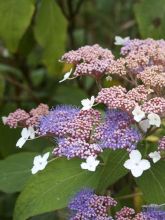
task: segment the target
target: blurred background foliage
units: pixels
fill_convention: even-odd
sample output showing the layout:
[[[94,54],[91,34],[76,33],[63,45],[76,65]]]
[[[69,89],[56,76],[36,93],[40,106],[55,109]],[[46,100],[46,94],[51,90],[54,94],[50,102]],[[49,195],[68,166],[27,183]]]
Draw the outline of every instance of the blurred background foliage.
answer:
[[[128,36],[132,38],[144,38],[151,37],[157,39],[164,38],[165,30],[165,0],[79,0],[0,0],[0,107],[1,116],[5,115],[19,107],[24,108],[28,110],[42,102],[52,106],[59,104],[68,104],[79,105],[82,99],[89,96],[95,92],[95,85],[92,79],[84,79],[65,82],[60,86],[58,82],[71,67],[58,62],[62,54],[66,51],[88,44],[93,44],[97,43],[112,50],[115,55],[119,56],[119,49],[114,47],[114,37],[118,35],[123,37]],[[29,168],[32,163],[32,159],[37,152],[44,152],[46,147],[51,147],[50,142],[37,140],[27,143],[23,150],[16,149],[15,144],[20,132],[19,130],[10,130],[0,123],[0,159],[6,159],[0,162],[0,173],[2,181],[0,183],[0,220],[11,220],[16,199],[30,174]],[[33,220],[67,219],[65,210],[54,213],[50,213],[31,218]],[[134,200],[127,199],[127,204],[136,202],[137,210],[141,203],[141,198],[137,197]],[[129,193],[130,190],[128,186],[119,193],[120,198],[125,192]],[[14,185],[14,181],[19,178],[19,184]],[[15,158],[15,153],[20,153]],[[106,86],[110,86],[105,83]]]

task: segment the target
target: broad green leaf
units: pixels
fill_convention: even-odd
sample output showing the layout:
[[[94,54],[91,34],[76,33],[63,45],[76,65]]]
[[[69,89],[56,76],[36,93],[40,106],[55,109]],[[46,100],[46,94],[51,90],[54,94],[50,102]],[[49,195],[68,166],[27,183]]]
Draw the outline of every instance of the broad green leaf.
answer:
[[[89,187],[96,188],[98,184],[101,168],[98,168],[96,172],[83,171],[80,167],[81,160],[75,159],[70,160],[62,159],[57,159],[49,164],[46,169],[31,178],[29,182],[19,197],[17,201],[15,209],[14,220],[24,220],[32,216],[46,212],[59,209],[66,207],[69,201],[75,193],[84,187]]]
[[[5,43],[7,47],[10,51],[15,52],[18,46],[20,40],[30,23],[34,10],[34,0],[4,0],[0,0],[0,18],[1,22],[0,29],[0,37]]]
[[[43,61],[47,67],[50,73],[55,73],[57,74],[59,72],[54,72],[59,70],[59,65],[61,66],[58,62],[61,56],[64,52],[65,47],[66,33],[67,24],[65,19],[60,9],[54,0],[42,0],[41,3],[40,7],[38,8],[38,12],[36,18],[36,23],[34,28],[35,34],[36,39],[40,45],[43,49]]]
[[[80,106],[81,104],[81,100],[87,97],[87,94],[81,89],[76,87],[70,86],[60,85],[57,89],[55,94],[57,95],[54,98],[55,101],[61,104],[67,104],[78,105]]]
[[[106,156],[105,165],[102,169],[101,178],[102,181],[100,181],[97,190],[100,192],[104,192],[108,186],[112,185],[114,183],[122,177],[126,175],[128,172],[129,171],[125,169],[123,165],[127,158],[128,158],[128,154],[126,151],[122,150],[115,150],[117,151],[110,150],[110,152],[107,151]]]
[[[153,165],[152,166],[149,170],[145,171],[142,176],[136,179],[136,181],[138,185],[142,191],[143,192],[145,201],[149,204],[153,203],[156,204],[160,204],[165,202],[165,161],[161,161]]]
[[[150,37],[160,39],[160,38],[164,38],[165,32],[165,1],[163,0],[149,0],[151,1],[145,0],[143,0],[139,2],[141,3],[136,4],[135,7],[135,14],[139,27],[141,35],[145,38]]]
[[[6,126],[3,125],[1,121],[0,124],[0,132],[1,136],[0,147],[0,155],[3,157],[9,156],[8,155],[16,152],[17,151],[16,146],[15,146],[18,139],[20,135],[20,132],[19,131],[15,129],[11,129]],[[1,116],[3,116],[2,114]]]
[[[5,192],[10,193],[17,192],[22,190],[26,182],[31,175],[31,170],[33,162],[33,159],[36,154],[34,153],[19,153],[10,156],[3,160],[0,160],[0,190]]]

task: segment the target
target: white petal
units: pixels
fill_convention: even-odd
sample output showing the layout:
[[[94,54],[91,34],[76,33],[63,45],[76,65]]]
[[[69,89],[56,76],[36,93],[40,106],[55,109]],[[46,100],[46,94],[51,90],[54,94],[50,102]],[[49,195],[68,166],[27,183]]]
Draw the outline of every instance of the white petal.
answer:
[[[138,167],[133,167],[135,168],[131,169],[131,172],[134,177],[138,177],[142,175],[143,171],[143,170]]]
[[[134,164],[133,160],[129,159],[125,161],[124,166],[125,168],[131,170],[131,169],[134,165]]]
[[[5,116],[3,116],[2,119],[3,124],[5,125],[7,120],[7,117]]]
[[[43,158],[44,161],[48,161],[47,160],[50,154],[50,152],[48,152],[44,154],[42,158]]]
[[[94,172],[95,171],[97,166],[90,166],[89,165],[88,170]]]
[[[96,168],[100,162],[99,160],[95,160],[94,165]]]
[[[148,132],[146,131],[150,128],[150,124],[148,119],[147,119],[140,121],[139,124],[141,128],[144,132]]]
[[[149,115],[148,113],[148,117],[150,125],[155,125],[156,127],[160,127],[161,123],[161,120],[159,115],[154,113],[150,113]]]
[[[89,164],[93,164],[95,161],[95,157],[91,156],[90,156],[86,159],[86,163]]]
[[[31,125],[28,129],[28,130],[30,134],[30,138],[33,139],[35,138],[35,131],[33,127]]]
[[[27,128],[23,128],[21,132],[21,136],[28,139],[30,135],[30,133],[28,129]]]
[[[89,105],[90,104],[90,100],[88,99],[83,99],[81,102],[82,105],[85,106]]]
[[[39,156],[35,156],[33,162],[34,165],[37,165],[42,162],[42,158],[41,155],[37,155]]]
[[[115,43],[113,44],[118,45],[124,45],[129,39],[130,41],[130,37],[127,37],[123,38],[119,36],[116,36],[115,39]]]
[[[132,113],[134,116],[134,120],[138,122],[140,122],[145,116],[145,112],[142,111],[140,107],[141,106],[136,106],[134,110],[133,109]]]
[[[95,101],[95,97],[93,95],[91,98],[91,103],[90,103],[93,107],[93,105]]]
[[[80,166],[81,166],[82,169],[88,169],[88,164],[84,162],[82,162]]]
[[[91,106],[87,105],[89,106],[85,106],[81,109],[85,111],[86,110],[92,109],[91,108]]]
[[[149,161],[145,159],[142,159],[139,163],[139,168],[143,170],[148,170],[151,166]]]
[[[72,68],[69,72],[65,73],[65,74],[62,80],[59,81],[59,83],[60,83],[66,80],[70,77],[72,70]]]
[[[135,163],[140,161],[142,157],[141,153],[139,152],[141,151],[136,150],[132,150],[129,155],[130,159],[134,161]]]
[[[46,161],[42,161],[42,163],[38,165],[38,169],[40,170],[43,170],[46,166],[48,162]]]
[[[150,158],[152,159],[154,163],[158,162],[161,158],[160,153],[156,151],[155,152],[151,152],[149,155]]]
[[[90,100],[88,99],[83,99],[81,102],[81,103],[83,106],[82,110],[87,110],[91,109],[95,101],[95,97],[93,95]]]
[[[33,166],[31,170],[32,174],[35,174],[39,171],[38,168],[39,167]]]
[[[24,145],[27,140],[25,138],[21,137],[17,142],[16,145],[17,147],[22,148],[23,144]]]

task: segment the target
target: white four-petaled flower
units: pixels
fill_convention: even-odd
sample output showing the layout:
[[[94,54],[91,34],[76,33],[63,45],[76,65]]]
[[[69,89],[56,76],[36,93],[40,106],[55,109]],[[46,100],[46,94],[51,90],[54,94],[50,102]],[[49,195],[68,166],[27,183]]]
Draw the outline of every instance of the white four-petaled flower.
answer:
[[[39,155],[35,157],[34,156],[33,166],[31,170],[32,174],[36,174],[38,171],[43,170],[46,166],[48,162],[47,160],[50,154],[50,152],[48,152],[43,155],[44,156]]]
[[[92,96],[91,99],[83,99],[81,102],[82,106],[83,104],[82,110],[87,110],[91,109],[94,104],[95,100],[94,96]]]
[[[150,113],[149,115],[148,113],[149,124],[151,125],[155,125],[156,127],[160,127],[161,123],[161,120],[159,115],[154,113]]]
[[[123,38],[119,36],[115,36],[115,40],[114,44],[117,45],[125,45],[128,40],[130,40],[130,37],[127,37]]]
[[[26,142],[29,138],[32,139],[36,138],[35,137],[35,132],[33,127],[28,127],[30,128],[23,128],[21,132],[21,138],[17,141],[16,146],[20,148],[22,148],[22,147]]]
[[[129,155],[130,159],[129,158],[126,162],[125,160],[124,167],[127,169],[131,170],[131,172],[134,177],[138,177],[142,175],[143,171],[144,171],[150,168],[150,162],[147,160],[146,159],[142,159],[142,155],[141,154],[138,150],[135,150],[131,151]]]
[[[134,117],[134,120],[138,122],[140,122],[145,116],[145,112],[142,111],[140,106],[136,106],[134,110],[133,109],[132,113]]]
[[[97,158],[93,156],[89,156],[86,160],[86,162],[81,163],[81,167],[82,169],[86,169],[90,171],[94,171],[93,172],[97,169],[96,168],[100,162],[100,161],[95,159]]]
[[[59,83],[60,83],[68,79],[70,76],[72,72],[72,67],[71,70],[69,72],[65,73],[65,74],[62,80],[59,81]]]
[[[149,154],[150,159],[151,158],[155,164],[157,162],[161,159],[160,153],[156,151],[152,152]]]

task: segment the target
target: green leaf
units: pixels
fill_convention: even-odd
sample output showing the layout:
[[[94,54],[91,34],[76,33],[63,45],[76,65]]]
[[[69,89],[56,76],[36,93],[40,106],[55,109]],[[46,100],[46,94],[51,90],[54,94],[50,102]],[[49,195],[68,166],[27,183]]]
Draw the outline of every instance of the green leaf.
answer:
[[[5,43],[7,47],[10,51],[15,52],[18,46],[20,40],[30,23],[34,10],[34,0],[19,0],[19,3],[18,0],[0,0],[0,18],[1,22],[0,29],[0,36]]]
[[[69,161],[66,159],[57,159],[49,164],[46,169],[36,175],[33,176],[19,197],[17,201],[15,209],[14,220],[24,220],[32,216],[46,212],[54,210],[60,209],[66,206],[73,195],[83,187],[89,187],[96,188],[98,184],[101,168],[98,168],[96,172],[83,171],[80,167],[81,160],[73,159]]]
[[[135,14],[139,27],[141,35],[145,38],[150,37],[160,39],[160,38],[164,38],[165,32],[165,4],[164,0],[149,0],[151,1],[145,0],[143,0],[139,2],[141,3],[136,4],[134,10],[135,8]]]
[[[56,93],[56,96],[54,98],[55,101],[60,103],[61,104],[66,104],[77,105],[81,105],[81,100],[87,97],[87,95],[84,90],[81,89],[76,87],[71,86],[67,86],[61,85],[57,88],[55,95]]]
[[[165,174],[164,176],[165,168],[165,161],[161,161],[153,165],[152,166],[149,170],[144,172],[142,176],[136,179],[136,181],[138,185],[142,191],[144,195],[144,198],[148,204],[154,203],[155,204],[159,204],[164,203],[165,199]]]
[[[105,165],[102,170],[101,176],[101,180],[103,180],[104,181],[100,181],[97,190],[101,193],[103,193],[106,189],[107,187],[111,185],[124,176],[128,173],[128,170],[125,169],[123,165],[127,158],[128,158],[128,154],[126,151],[122,150],[118,150],[114,151],[112,150],[104,151],[106,160],[105,161]],[[108,152],[109,151],[111,152]]]
[[[1,136],[0,149],[0,155],[3,157],[9,156],[8,155],[16,152],[17,151],[16,146],[15,146],[18,139],[20,135],[19,131],[15,129],[11,129],[6,126],[3,125],[1,121],[0,124],[0,132]]]
[[[3,191],[7,193],[11,193],[15,192],[20,191],[22,190],[26,182],[31,175],[31,170],[33,162],[33,159],[36,154],[34,153],[20,153],[7,157],[6,159],[2,160],[0,160],[0,190]]]
[[[35,35],[36,39],[41,46],[44,50],[43,55],[43,61],[47,67],[50,73],[54,73],[59,70],[59,65],[61,66],[58,62],[59,59],[64,52],[65,48],[66,34],[67,23],[66,20],[61,12],[60,8],[58,6],[55,1],[51,0],[42,0],[37,14],[35,28],[34,26]]]

